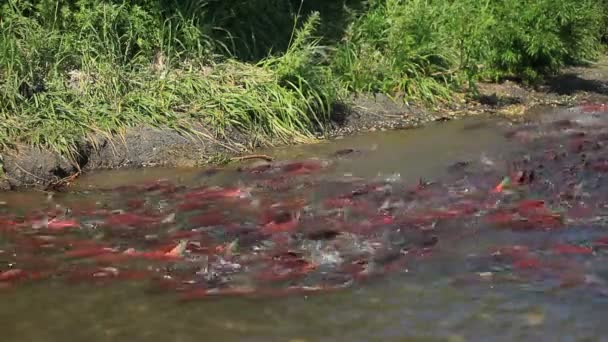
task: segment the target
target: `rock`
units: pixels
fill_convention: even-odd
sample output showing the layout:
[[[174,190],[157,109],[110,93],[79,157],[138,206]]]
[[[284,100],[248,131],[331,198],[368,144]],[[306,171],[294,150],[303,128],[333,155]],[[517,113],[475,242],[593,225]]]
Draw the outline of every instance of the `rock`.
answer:
[[[111,140],[106,137],[99,136],[94,143],[89,143],[86,147],[88,158],[84,170],[107,169],[130,167],[176,166],[183,167],[192,167],[203,164],[211,156],[221,153],[240,151],[242,148],[235,143],[228,143],[222,144],[209,137],[186,136],[175,130],[168,128],[138,127],[127,130],[121,139],[117,138]],[[231,134],[231,138],[238,137],[238,131],[234,134]]]
[[[8,188],[14,188],[28,186],[44,185],[56,180],[66,177],[75,173],[78,169],[75,163],[70,161],[65,157],[57,153],[42,149],[24,145],[14,150],[5,152],[3,156],[4,181],[0,180],[0,187],[6,188],[8,183]]]
[[[53,182],[72,175],[80,171],[136,167],[168,166],[173,167],[194,167],[205,163],[213,156],[219,154],[227,155],[240,153],[244,148],[242,143],[247,143],[246,135],[236,130],[229,131],[230,139],[217,139],[200,127],[196,128],[201,135],[187,136],[171,128],[136,127],[128,129],[122,135],[111,137],[100,135],[93,137],[91,141],[79,143],[76,161],[51,151],[24,145],[4,153],[1,161],[5,172],[0,172],[0,189],[8,190],[24,187],[44,187]]]
[[[0,177],[0,191],[6,191],[11,190],[11,188],[10,184],[6,178],[4,178],[4,174],[1,179]]]

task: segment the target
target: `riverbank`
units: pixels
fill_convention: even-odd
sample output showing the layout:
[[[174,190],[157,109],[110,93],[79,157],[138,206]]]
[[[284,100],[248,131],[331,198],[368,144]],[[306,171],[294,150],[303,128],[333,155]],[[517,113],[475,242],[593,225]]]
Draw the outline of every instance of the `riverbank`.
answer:
[[[193,124],[195,134],[187,135],[175,129],[141,126],[127,129],[123,134],[112,137],[100,134],[79,145],[76,163],[56,152],[28,146],[21,146],[2,155],[3,167],[2,188],[6,190],[27,187],[44,188],[78,173],[106,169],[165,166],[170,167],[194,167],[227,162],[232,157],[245,155],[266,144],[255,135],[235,128],[228,128],[221,136],[200,125]],[[491,114],[517,119],[538,106],[566,106],[582,103],[608,103],[608,58],[604,57],[591,67],[566,68],[559,75],[534,88],[508,81],[499,84],[479,83],[479,96],[467,99],[465,94],[456,94],[452,103],[432,109],[422,106],[408,105],[401,99],[393,100],[384,95],[365,95],[353,96],[334,109],[329,128],[325,132],[317,131],[317,139],[328,139],[370,131],[416,128],[432,122],[450,120],[472,115]]]
[[[565,104],[582,100],[571,96],[583,92],[602,92],[604,76],[581,78],[575,68],[570,78],[549,80],[544,87],[538,85],[567,66],[588,64],[606,51],[608,21],[603,0],[546,0],[524,3],[513,0],[484,4],[477,1],[377,1],[345,0],[341,7],[321,1],[238,1],[239,5],[227,8],[220,2],[185,2],[177,6],[164,2],[131,2],[122,0],[49,2],[11,0],[0,8],[0,158],[0,182],[2,188],[41,187],[60,188],[82,172],[107,168],[155,166],[194,166],[224,162],[260,147],[306,143],[370,130],[407,129],[435,121],[488,112],[516,116],[538,103]],[[537,85],[533,90],[517,84]],[[519,83],[503,82],[514,78]],[[487,85],[483,81],[502,82]]]

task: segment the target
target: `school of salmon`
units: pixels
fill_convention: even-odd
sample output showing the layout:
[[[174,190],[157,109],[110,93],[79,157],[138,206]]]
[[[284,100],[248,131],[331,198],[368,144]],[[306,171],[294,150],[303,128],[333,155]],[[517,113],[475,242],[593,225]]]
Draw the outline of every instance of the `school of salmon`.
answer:
[[[221,296],[278,296],[336,291],[407,270],[410,265],[423,263],[452,239],[467,239],[486,229],[505,229],[528,233],[545,233],[549,238],[543,243],[528,245],[499,245],[468,261],[475,265],[460,281],[501,281],[540,282],[552,287],[586,287],[599,293],[608,293],[608,281],[597,274],[597,263],[588,261],[608,257],[608,105],[588,104],[565,111],[563,116],[514,125],[504,133],[520,147],[508,160],[495,160],[488,156],[451,165],[446,179],[401,180],[397,177],[370,180],[346,176],[336,179],[323,177],[323,172],[355,154],[355,150],[341,150],[326,158],[270,163],[239,168],[239,184],[229,187],[203,186],[194,188],[163,181],[101,190],[115,199],[110,204],[98,202],[41,208],[25,213],[0,208],[0,288],[4,291],[18,291],[21,286],[31,286],[48,281],[60,281],[97,286],[119,281],[147,282],[152,293],[167,291],[186,301]],[[552,235],[555,231],[584,229],[588,233],[571,238],[566,235]]]

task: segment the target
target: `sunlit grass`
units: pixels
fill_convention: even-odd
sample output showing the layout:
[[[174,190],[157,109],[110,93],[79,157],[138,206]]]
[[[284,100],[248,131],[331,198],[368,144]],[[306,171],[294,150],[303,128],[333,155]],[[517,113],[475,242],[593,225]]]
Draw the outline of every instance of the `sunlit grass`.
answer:
[[[584,63],[597,57],[601,49],[600,42],[607,14],[601,0],[525,0],[492,1],[488,0],[436,1],[418,0],[379,0],[370,2],[370,6],[350,25],[334,59],[333,63],[345,86],[354,91],[373,91],[403,95],[407,99],[430,101],[449,99],[451,90],[480,79],[496,81],[506,77],[518,78],[528,82],[534,82],[566,65]]]
[[[259,0],[229,2],[197,0],[179,2],[139,0],[134,1],[112,0],[7,0],[0,9],[0,150],[22,143],[43,146],[73,157],[79,143],[97,134],[110,135],[122,134],[127,127],[142,125],[170,127],[188,134],[197,134],[196,126],[220,136],[234,126],[267,143],[307,140],[327,123],[334,104],[350,92],[379,92],[425,105],[450,100],[454,92],[479,80],[499,80],[508,76],[534,82],[568,64],[584,63],[597,57],[607,30],[606,0],[507,0],[503,1],[345,0],[340,4],[313,0],[265,1]],[[320,37],[321,31],[333,37]]]
[[[163,21],[160,27],[153,29],[147,24],[154,19],[127,5],[98,5],[92,13],[102,17],[81,18],[79,34],[65,34],[45,28],[41,23],[23,16],[16,2],[12,2],[12,16],[2,22],[0,37],[2,67],[0,117],[0,145],[6,148],[17,142],[42,146],[73,156],[79,143],[93,134],[119,134],[127,127],[142,125],[164,126],[191,133],[194,123],[202,123],[206,130],[221,136],[228,125],[256,134],[268,143],[280,141],[304,141],[312,137],[312,130],[327,121],[328,110],[338,94],[335,84],[329,81],[331,72],[328,66],[312,66],[311,60],[320,49],[317,40],[311,38],[320,17],[314,13],[301,29],[296,32],[294,42],[284,54],[266,59],[256,64],[241,63],[235,60],[216,61],[211,52],[212,42],[197,29],[191,21],[180,19]],[[130,27],[119,29],[122,15],[126,18],[140,14],[142,28]],[[149,50],[148,45],[158,47]]]

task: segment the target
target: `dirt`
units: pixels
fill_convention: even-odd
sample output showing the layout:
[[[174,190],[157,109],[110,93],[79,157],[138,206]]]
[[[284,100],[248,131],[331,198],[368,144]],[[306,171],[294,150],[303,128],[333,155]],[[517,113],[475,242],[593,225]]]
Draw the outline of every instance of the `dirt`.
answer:
[[[28,187],[47,188],[51,185],[64,186],[73,174],[95,170],[134,167],[173,166],[194,167],[226,160],[231,156],[246,154],[262,144],[254,136],[232,128],[222,136],[213,133],[200,126],[195,128],[198,134],[185,135],[167,128],[138,127],[130,129],[118,136],[110,138],[101,135],[81,145],[75,163],[57,153],[28,146],[19,146],[0,155],[0,191]],[[329,139],[368,131],[416,128],[432,121],[446,121],[465,116],[488,113],[514,118],[519,118],[536,107],[544,105],[567,106],[579,103],[608,103],[608,55],[592,66],[569,68],[538,86],[528,87],[512,81],[489,84],[483,83],[478,85],[478,95],[472,98],[457,94],[452,102],[431,109],[409,104],[401,99],[392,99],[384,95],[363,94],[351,97],[342,104],[336,105],[329,129],[318,138]]]

